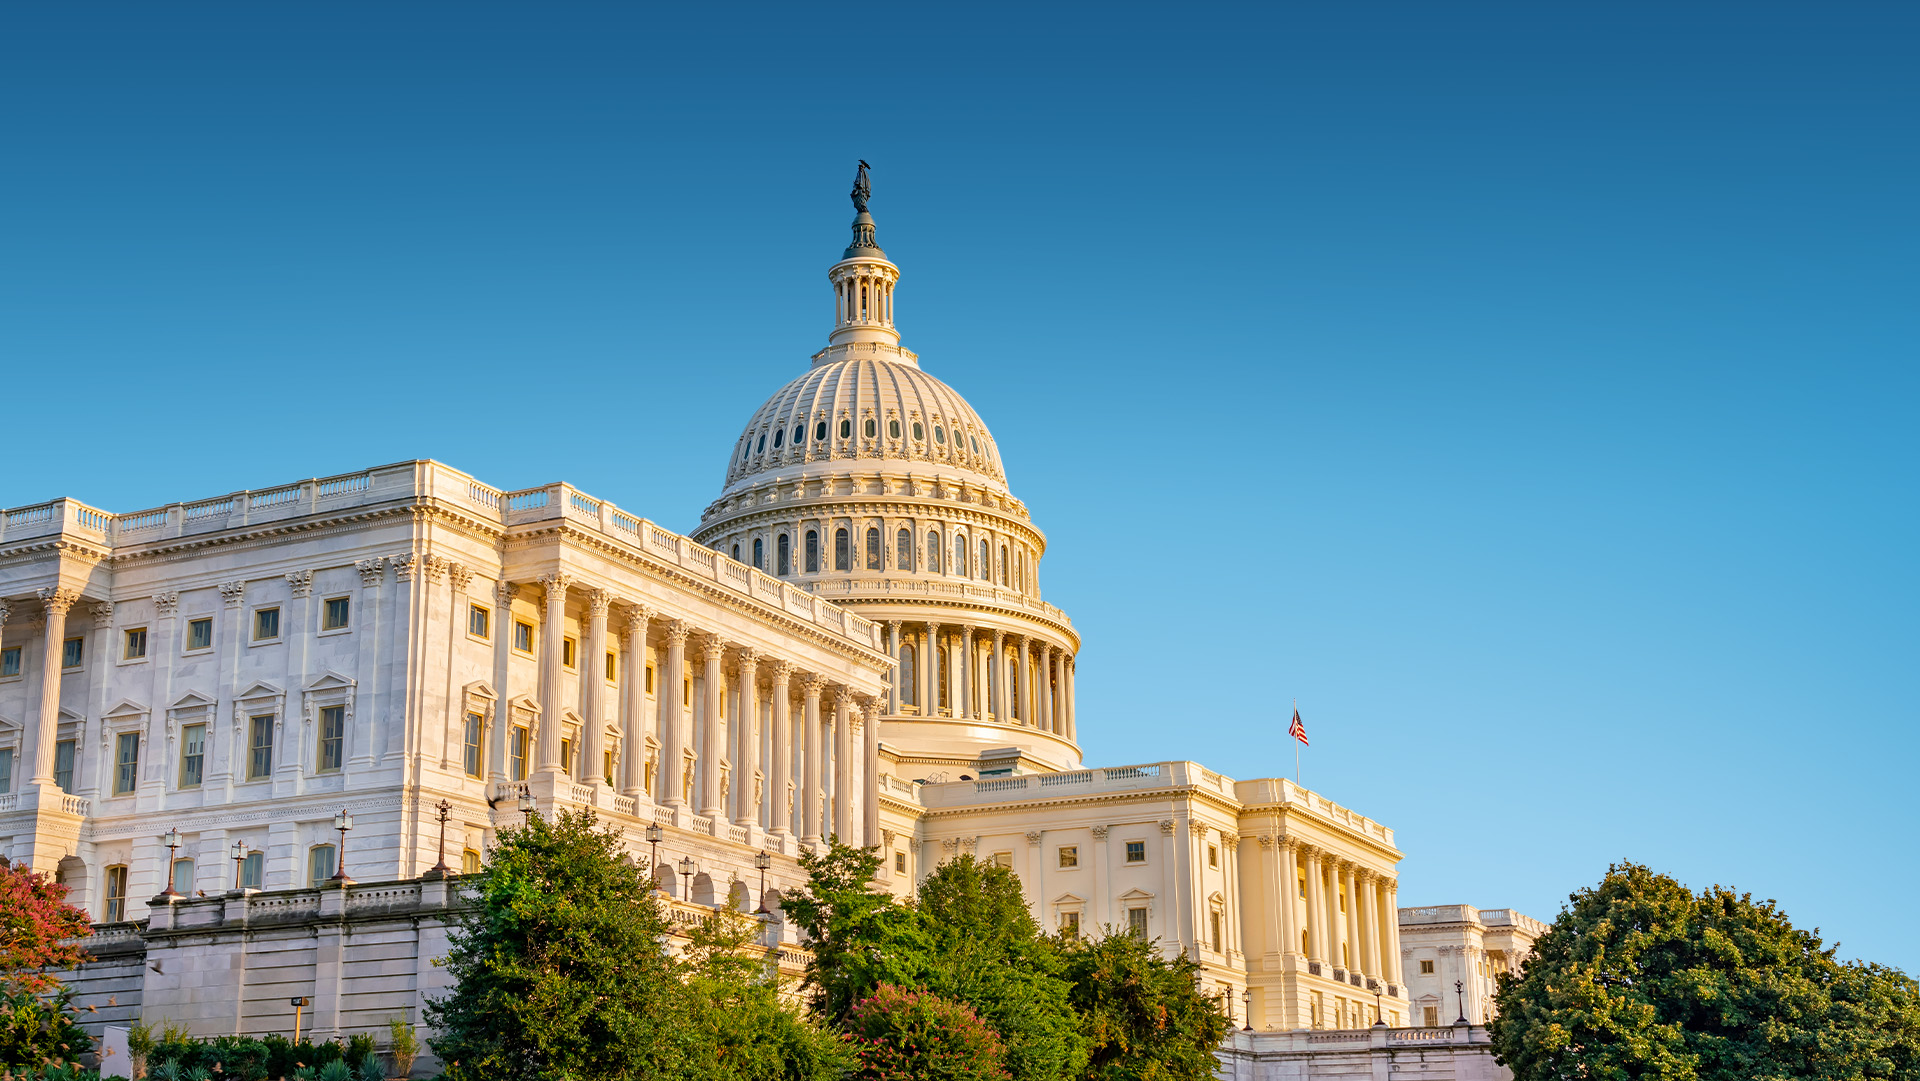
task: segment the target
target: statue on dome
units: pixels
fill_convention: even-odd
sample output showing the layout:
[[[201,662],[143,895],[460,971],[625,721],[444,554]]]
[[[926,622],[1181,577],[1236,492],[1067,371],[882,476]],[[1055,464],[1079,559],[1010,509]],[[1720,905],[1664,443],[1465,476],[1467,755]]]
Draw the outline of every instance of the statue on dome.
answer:
[[[868,171],[869,165],[863,160],[859,160],[856,179],[851,194],[851,198],[857,212],[866,213],[868,208],[867,204],[871,193]]]

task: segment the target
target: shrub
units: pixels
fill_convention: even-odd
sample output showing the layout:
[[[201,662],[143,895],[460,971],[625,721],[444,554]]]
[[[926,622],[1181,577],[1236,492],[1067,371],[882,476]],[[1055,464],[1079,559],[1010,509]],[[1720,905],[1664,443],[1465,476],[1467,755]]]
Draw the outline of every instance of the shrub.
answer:
[[[860,1063],[854,1076],[861,1081],[1006,1081],[1011,1077],[1005,1066],[1005,1049],[998,1035],[965,1006],[930,994],[886,984],[853,1006],[844,1023]]]
[[[0,1063],[61,1063],[73,1060],[92,1048],[92,1041],[75,1023],[70,991],[62,989],[49,994],[41,994],[22,985],[0,983]]]
[[[413,1025],[401,1016],[389,1021],[390,1045],[394,1073],[401,1077],[409,1077],[420,1048],[420,1041]]]

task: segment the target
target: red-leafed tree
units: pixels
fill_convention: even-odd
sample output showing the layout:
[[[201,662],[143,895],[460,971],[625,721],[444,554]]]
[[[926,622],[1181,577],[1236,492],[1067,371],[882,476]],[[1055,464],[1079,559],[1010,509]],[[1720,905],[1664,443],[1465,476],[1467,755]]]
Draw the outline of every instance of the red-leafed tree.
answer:
[[[868,997],[855,1003],[843,1023],[859,1063],[853,1077],[860,1081],[1005,1081],[1011,1077],[1005,1066],[1005,1051],[999,1036],[965,1005],[923,992],[882,984]]]
[[[70,967],[84,959],[85,951],[73,940],[90,934],[90,921],[85,912],[63,902],[68,889],[22,864],[0,860],[0,1061],[12,1063],[72,1062],[91,1048],[91,1042],[75,1023],[71,991],[62,988],[51,970]]]

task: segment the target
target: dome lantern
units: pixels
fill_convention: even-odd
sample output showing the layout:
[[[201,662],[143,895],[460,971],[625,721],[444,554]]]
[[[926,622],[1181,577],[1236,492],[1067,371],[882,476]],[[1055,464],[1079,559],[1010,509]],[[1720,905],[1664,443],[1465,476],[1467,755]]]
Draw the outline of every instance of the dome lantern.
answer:
[[[901,272],[877,245],[874,220],[866,209],[870,190],[867,163],[861,160],[851,196],[857,214],[852,224],[853,238],[842,259],[828,270],[834,291],[835,317],[828,348],[855,343],[878,343],[898,348],[900,337],[893,320],[893,294]]]

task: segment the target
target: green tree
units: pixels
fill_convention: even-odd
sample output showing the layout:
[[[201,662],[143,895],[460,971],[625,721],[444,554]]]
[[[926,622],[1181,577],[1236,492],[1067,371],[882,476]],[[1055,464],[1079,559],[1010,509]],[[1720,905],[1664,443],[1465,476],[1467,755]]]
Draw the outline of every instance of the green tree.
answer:
[[[1612,867],[1599,885],[1576,892],[1518,975],[1501,975],[1497,1017],[1490,1026],[1496,1056],[1522,1081],[1575,1078],[1663,1081],[1783,1081],[1790,1078],[1915,1080],[1920,1034],[1920,994],[1910,977],[1880,966],[1840,962],[1815,933],[1796,930],[1772,900],[1761,902],[1717,885],[1696,895],[1671,878],[1630,862]]]
[[[781,979],[772,953],[754,943],[760,924],[731,908],[712,913],[689,931],[689,943],[677,965],[687,987],[680,1023],[674,1026],[687,1081],[824,1081],[845,1076],[853,1067],[852,1049],[838,1035],[810,1024],[791,1010],[781,998]]]
[[[1225,1038],[1230,1027],[1217,999],[1204,996],[1194,986],[1195,963],[1184,955],[1168,960],[1152,941],[1107,927],[1103,938],[1063,942],[1065,975],[1072,981],[1071,1000],[1091,1049],[1086,1077],[1091,1081],[1208,1081],[1219,1065],[1213,1051]]]
[[[855,1004],[844,1020],[858,1058],[857,1081],[1003,1081],[1016,1075],[1007,1070],[1004,1047],[998,1035],[966,1006],[929,993],[884,984]]]
[[[62,988],[53,970],[72,967],[87,957],[84,949],[74,941],[92,932],[88,914],[64,902],[68,889],[28,866],[0,859],[0,1062],[25,1064],[69,1061],[92,1049],[92,1042],[76,1024],[71,992]]]
[[[811,992],[814,1012],[829,1024],[839,1024],[855,1003],[883,984],[918,987],[928,967],[929,942],[922,932],[917,914],[877,886],[874,880],[880,861],[877,850],[857,848],[830,838],[826,851],[802,854],[799,861],[809,876],[805,886],[783,899],[782,910],[806,932],[813,955],[803,986]]]

